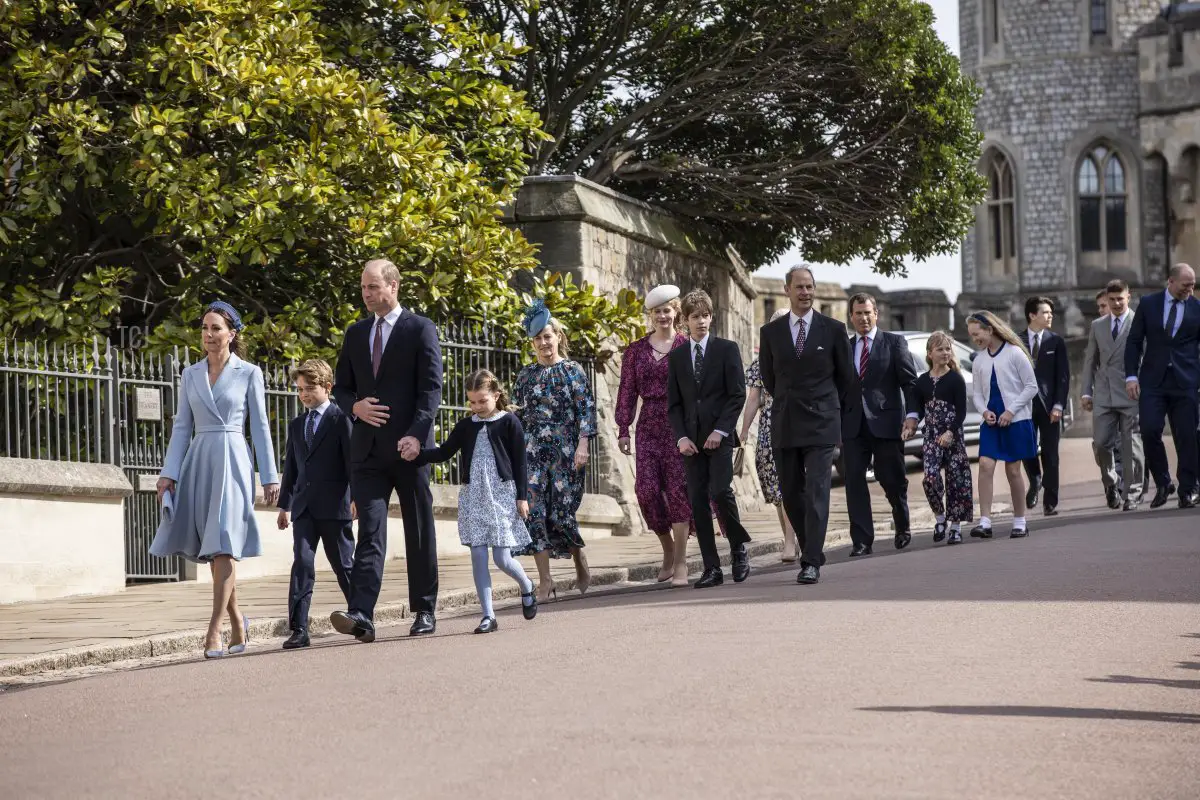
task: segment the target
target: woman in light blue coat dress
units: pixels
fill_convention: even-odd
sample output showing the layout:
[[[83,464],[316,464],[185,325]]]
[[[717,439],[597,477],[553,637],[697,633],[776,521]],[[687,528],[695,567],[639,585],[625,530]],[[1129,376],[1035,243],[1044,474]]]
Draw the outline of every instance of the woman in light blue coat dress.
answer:
[[[191,561],[209,563],[213,581],[213,608],[204,645],[205,658],[222,657],[221,621],[227,612],[231,627],[229,654],[244,652],[249,628],[237,605],[234,562],[261,554],[259,533],[254,514],[254,471],[244,431],[247,414],[267,506],[275,506],[280,488],[266,412],[264,379],[260,368],[238,357],[242,322],[236,310],[220,300],[207,308],[202,320],[202,336],[206,357],[182,371],[177,411],[164,465],[157,487],[164,514],[149,552],[164,557],[179,555]]]

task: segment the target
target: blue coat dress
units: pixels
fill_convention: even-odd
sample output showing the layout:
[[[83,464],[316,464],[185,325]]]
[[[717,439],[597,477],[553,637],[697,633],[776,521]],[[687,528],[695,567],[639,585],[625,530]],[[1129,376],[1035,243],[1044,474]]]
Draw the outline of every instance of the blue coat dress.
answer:
[[[161,477],[177,481],[170,514],[164,513],[149,552],[157,557],[179,555],[196,562],[208,562],[220,554],[239,559],[261,555],[259,532],[254,515],[255,477],[245,433],[245,422],[248,414],[262,484],[279,483],[266,411],[264,379],[260,368],[232,354],[217,381],[210,389],[205,358],[182,371],[178,407]]]

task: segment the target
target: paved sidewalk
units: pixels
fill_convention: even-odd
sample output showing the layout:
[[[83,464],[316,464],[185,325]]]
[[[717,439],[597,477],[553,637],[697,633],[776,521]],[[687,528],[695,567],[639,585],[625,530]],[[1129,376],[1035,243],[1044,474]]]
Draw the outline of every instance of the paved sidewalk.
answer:
[[[0,606],[0,677],[23,675],[187,652],[199,653],[211,605],[210,583],[182,582],[132,586],[122,593]],[[661,546],[653,535],[599,539],[590,543],[586,549],[594,586],[653,580],[661,563]],[[239,581],[237,588],[240,607],[251,622],[252,640],[287,635],[288,576]],[[467,549],[461,556],[439,558],[439,612],[477,603]],[[386,565],[383,587],[376,612],[377,625],[396,624],[408,615],[404,559],[395,559]],[[310,630],[314,635],[329,632],[328,613],[345,606],[332,572],[321,570],[314,593]],[[752,538],[751,555],[758,558],[782,549],[782,535],[773,509],[745,515]],[[843,493],[836,487],[832,499],[828,546],[848,543],[848,526]],[[575,576],[572,560],[552,560],[551,567],[560,594],[574,590]],[[890,539],[890,516],[879,485],[872,484],[880,540]],[[914,528],[931,527],[933,519],[917,495],[912,509]],[[494,577],[494,597],[498,600],[516,597],[516,588],[508,579]],[[694,575],[702,566],[693,540],[688,563]],[[524,558],[525,570],[537,580],[532,558]]]

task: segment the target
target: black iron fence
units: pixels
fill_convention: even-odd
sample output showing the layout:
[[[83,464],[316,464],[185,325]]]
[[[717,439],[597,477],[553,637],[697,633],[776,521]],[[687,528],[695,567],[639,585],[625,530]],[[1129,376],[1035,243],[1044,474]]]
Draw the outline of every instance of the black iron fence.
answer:
[[[7,339],[0,346],[0,457],[115,464],[123,469],[135,492],[125,503],[126,574],[129,580],[176,580],[182,575],[179,560],[154,557],[147,553],[160,517],[154,488],[164,461],[186,355],[178,350],[168,354],[149,353],[125,339],[124,346],[99,338],[86,345],[63,346]],[[532,353],[507,347],[502,331],[485,324],[457,323],[441,326],[444,379],[442,403],[437,413],[435,437],[440,441],[467,410],[465,378],[474,369],[488,368],[509,388]],[[288,422],[300,413],[301,405],[290,380],[290,365],[263,365],[269,425],[277,464],[282,465]],[[456,485],[460,479],[456,461],[434,467],[433,482]],[[586,485],[588,492],[598,492],[598,447],[592,447]],[[581,361],[594,387],[595,371],[592,362]]]

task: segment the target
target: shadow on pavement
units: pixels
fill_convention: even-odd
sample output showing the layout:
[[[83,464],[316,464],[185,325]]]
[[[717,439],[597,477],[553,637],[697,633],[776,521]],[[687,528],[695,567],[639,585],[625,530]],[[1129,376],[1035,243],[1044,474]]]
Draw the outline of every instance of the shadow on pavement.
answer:
[[[1141,685],[1153,685],[1167,688],[1188,689],[1196,690],[1200,689],[1200,680],[1181,680],[1139,677],[1126,675],[1111,675],[1106,678],[1092,678],[1086,679],[1090,682]]]
[[[901,713],[923,712],[953,715],[1015,717],[1038,717],[1056,719],[1076,719],[1159,722],[1200,725],[1200,714],[1171,712],[1139,711],[1118,709],[1054,707],[1046,706],[883,706],[860,708],[859,711],[868,711]]]

